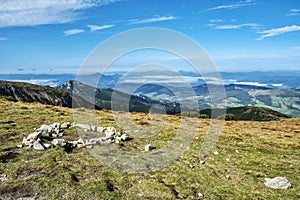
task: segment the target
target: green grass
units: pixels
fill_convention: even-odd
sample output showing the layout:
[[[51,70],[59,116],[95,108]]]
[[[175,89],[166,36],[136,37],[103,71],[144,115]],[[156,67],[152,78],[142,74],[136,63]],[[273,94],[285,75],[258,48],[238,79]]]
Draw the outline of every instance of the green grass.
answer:
[[[205,160],[206,164],[200,164],[198,158],[202,143],[209,123],[209,119],[201,119],[196,135],[188,151],[165,168],[153,172],[135,173],[114,170],[92,156],[86,148],[76,149],[69,153],[65,152],[63,148],[56,148],[40,151],[24,148],[20,149],[16,147],[33,129],[43,124],[49,124],[57,122],[73,121],[73,113],[71,109],[31,103],[12,102],[0,98],[0,177],[6,175],[10,180],[0,184],[0,198],[38,197],[46,199],[201,199],[197,193],[203,193],[205,199],[300,199],[300,185],[299,181],[300,173],[300,119],[291,119],[279,121],[265,122],[227,121],[216,146],[213,151],[218,151],[219,155],[214,155],[212,151]],[[174,133],[179,128],[180,116],[163,116],[155,115],[151,117],[142,113],[131,113],[131,118],[135,125],[143,129],[164,121],[164,125],[159,133],[149,138],[141,138],[135,137],[119,146],[124,150],[141,153],[145,144],[150,143],[159,149],[172,140]],[[287,190],[275,190],[264,186],[264,177],[286,176],[294,187]],[[111,111],[97,111],[96,121],[103,126],[118,126]],[[73,128],[66,131],[66,139],[78,139],[77,131]],[[189,124],[198,120],[193,118],[187,119]],[[76,112],[88,112],[90,111],[78,108]]]

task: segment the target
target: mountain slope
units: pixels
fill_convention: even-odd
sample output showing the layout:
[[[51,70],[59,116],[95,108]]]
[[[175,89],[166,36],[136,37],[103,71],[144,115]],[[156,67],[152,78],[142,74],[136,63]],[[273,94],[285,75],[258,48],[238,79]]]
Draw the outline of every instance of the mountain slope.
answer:
[[[288,118],[287,116],[283,114],[268,108],[260,107],[247,106],[243,107],[239,107],[231,108],[226,109],[226,114],[232,114],[232,119],[237,120],[256,121],[271,121],[284,119]],[[201,110],[200,114],[205,114],[211,117],[211,109],[204,109],[206,110]],[[222,114],[224,111],[224,109],[215,109],[217,114],[219,110]],[[221,116],[215,116],[218,117],[223,117]]]
[[[129,106],[129,111],[136,112],[148,112],[151,107],[155,105],[158,105],[164,108],[168,114],[175,114],[180,112],[180,108],[178,106],[174,106],[174,104],[170,104],[161,102],[157,100],[153,100],[145,96],[139,95],[132,95],[115,90],[111,89],[99,89],[82,83],[74,80],[69,80],[64,84],[58,87],[59,90],[74,93],[81,96],[87,100],[96,104],[99,108],[106,109],[110,110],[113,103],[115,109],[124,111],[128,111],[128,104]],[[112,94],[117,102],[113,101],[112,103]]]
[[[54,88],[44,86],[40,86],[28,83],[19,82],[1,81],[0,79],[0,96],[8,96],[12,98],[16,101],[31,102],[38,102],[44,104],[54,105],[66,107],[72,108],[71,107],[77,108],[78,107],[86,107],[84,106],[93,107],[90,103],[82,98],[76,95],[72,95],[71,93],[67,92],[63,92]]]

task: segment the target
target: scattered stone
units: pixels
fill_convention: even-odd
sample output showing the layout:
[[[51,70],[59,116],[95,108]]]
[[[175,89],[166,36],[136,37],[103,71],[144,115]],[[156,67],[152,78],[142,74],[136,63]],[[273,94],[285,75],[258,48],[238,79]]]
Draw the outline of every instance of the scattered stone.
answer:
[[[105,133],[107,138],[112,139],[113,139],[116,133],[111,131],[106,131],[106,133]]]
[[[52,144],[56,146],[62,146],[62,147],[66,145],[67,144],[65,140],[63,139],[53,139]]]
[[[122,134],[120,137],[122,141],[126,141],[129,140],[129,136],[126,134]]]
[[[147,144],[144,148],[145,151],[149,151],[153,149],[153,148],[151,144]]]
[[[228,162],[230,161],[230,158],[228,158],[224,159]]]
[[[45,143],[42,145],[46,148],[50,148],[51,146],[51,144]]]
[[[27,136],[27,140],[35,140],[39,137],[41,133],[39,132],[36,132],[32,133]]]
[[[205,161],[204,160],[200,160],[199,163],[201,164],[205,164]]]
[[[199,191],[198,196],[199,198],[203,198],[204,196],[204,194],[200,192]]]
[[[239,151],[237,150],[234,151],[237,153],[239,153]]]
[[[189,165],[190,168],[194,168],[194,165],[190,164]]]
[[[71,123],[69,122],[65,122],[61,124],[60,128],[63,129],[67,129],[71,127]]]
[[[23,144],[21,144],[17,145],[18,148],[22,148],[23,146]]]
[[[4,182],[9,180],[5,174],[4,176],[0,176],[0,182]]]
[[[52,131],[52,127],[47,125],[43,124],[40,128],[36,129],[36,133],[37,132],[41,134],[41,136],[45,137],[49,137],[51,136],[50,134]]]
[[[44,150],[45,148],[44,147],[40,142],[36,141],[33,143],[33,148],[37,150]]]
[[[276,177],[274,178],[265,178],[265,186],[275,189],[288,189],[292,187],[292,185],[291,185],[286,177]]]
[[[218,155],[219,154],[217,150],[216,152],[215,150],[214,155]]]

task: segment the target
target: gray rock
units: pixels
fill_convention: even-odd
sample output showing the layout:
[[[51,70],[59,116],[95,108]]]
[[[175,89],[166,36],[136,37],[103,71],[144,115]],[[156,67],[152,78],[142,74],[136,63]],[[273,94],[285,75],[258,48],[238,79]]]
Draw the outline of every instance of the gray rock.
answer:
[[[96,132],[98,132],[102,133],[104,130],[104,128],[103,127],[99,127],[97,126],[96,128]]]
[[[5,176],[1,176],[0,178],[0,182],[4,182],[9,180],[6,175]]]
[[[52,144],[56,146],[62,146],[62,147],[66,145],[68,143],[63,139],[53,139]]]
[[[147,144],[144,148],[145,151],[149,151],[153,149],[153,148],[151,144]]]
[[[35,140],[39,137],[41,133],[39,132],[36,132],[32,133],[27,136],[27,140]]]
[[[275,189],[288,189],[292,187],[292,185],[291,185],[286,177],[276,177],[274,178],[265,178],[265,186]]]
[[[23,141],[24,145],[31,147],[33,146],[34,140],[30,139],[25,139],[27,140]]]
[[[43,124],[40,128],[36,129],[36,132],[38,132],[42,135],[41,136],[45,137],[49,137],[52,130],[52,127],[51,127],[47,125]]]
[[[126,134],[122,134],[120,137],[120,138],[122,141],[126,141],[129,140],[129,136]]]
[[[77,141],[78,144],[83,144],[84,146],[85,143],[83,139],[81,138],[80,137]]]
[[[61,124],[60,128],[65,129],[67,129],[71,127],[71,123],[69,122],[65,122]]]
[[[200,160],[199,163],[201,164],[205,164],[205,161],[204,160]]]
[[[45,148],[44,147],[40,142],[36,141],[33,143],[33,148],[37,150],[44,150]]]
[[[107,138],[113,139],[115,135],[115,132],[107,131],[106,130],[106,134],[105,132]]]
[[[42,145],[46,148],[50,148],[51,146],[51,144],[45,143]]]

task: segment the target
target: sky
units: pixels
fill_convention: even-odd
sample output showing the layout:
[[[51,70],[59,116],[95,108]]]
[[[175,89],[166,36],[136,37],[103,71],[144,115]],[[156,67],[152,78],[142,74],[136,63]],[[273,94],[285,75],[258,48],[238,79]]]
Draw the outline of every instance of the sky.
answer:
[[[207,53],[220,71],[259,71],[282,70],[300,70],[300,1],[295,0],[171,0],[160,1],[156,0],[0,0],[0,73],[76,73],[91,52],[101,43],[116,34],[136,28],[154,27],[165,28],[180,32],[196,41]],[[161,63],[170,65],[177,69],[188,69],[185,63],[179,59],[174,59],[174,55],[165,52],[153,51],[148,51],[129,54],[121,58],[111,66],[112,71],[123,71],[138,63]]]

